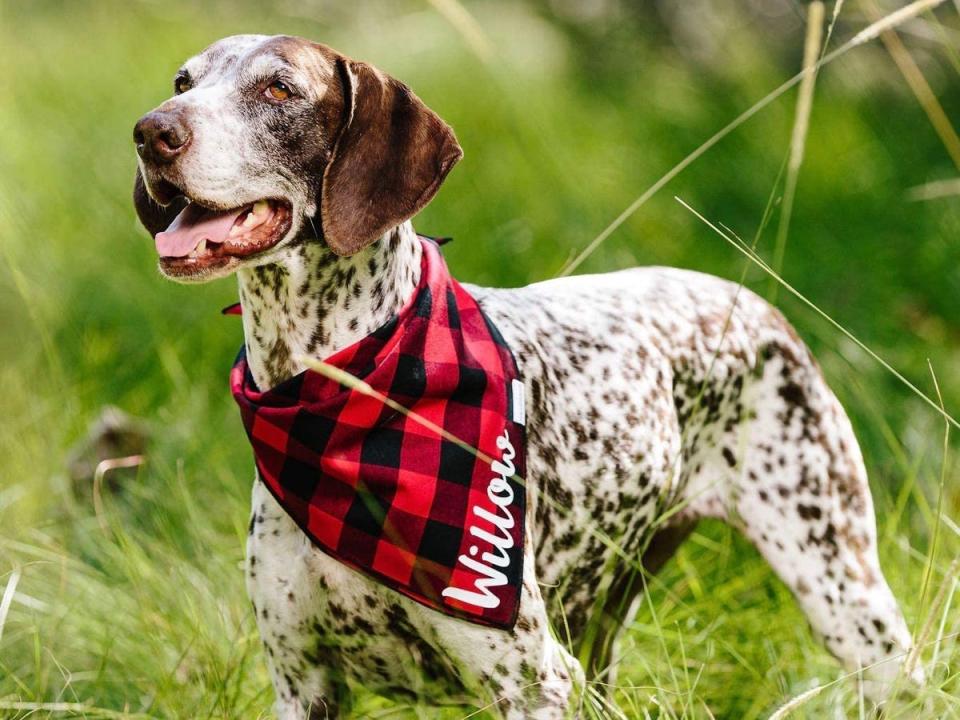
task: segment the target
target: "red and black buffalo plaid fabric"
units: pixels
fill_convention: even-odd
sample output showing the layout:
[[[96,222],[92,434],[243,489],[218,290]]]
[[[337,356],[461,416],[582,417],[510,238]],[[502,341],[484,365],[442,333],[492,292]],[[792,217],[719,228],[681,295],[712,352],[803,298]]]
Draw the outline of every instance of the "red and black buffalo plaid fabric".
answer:
[[[394,319],[367,337],[327,358],[326,362],[345,371],[479,451],[481,458],[377,399],[309,370],[263,392],[256,388],[242,350],[231,372],[231,386],[251,443],[261,479],[283,507],[318,547],[347,565],[432,608],[480,624],[510,629],[516,620],[522,579],[523,529],[525,516],[523,394],[514,358],[499,332],[468,293],[450,276],[437,245],[424,238],[421,281],[413,297]]]

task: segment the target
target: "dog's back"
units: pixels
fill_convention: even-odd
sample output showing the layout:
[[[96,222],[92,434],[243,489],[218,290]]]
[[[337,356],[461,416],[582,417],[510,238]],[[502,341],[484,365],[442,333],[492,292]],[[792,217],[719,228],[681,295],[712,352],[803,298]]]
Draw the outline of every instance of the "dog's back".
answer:
[[[629,622],[629,600],[643,585],[624,579],[635,572],[647,543],[659,532],[710,516],[739,525],[797,596],[832,651],[852,667],[868,658],[874,663],[910,646],[909,634],[881,574],[874,545],[875,525],[864,465],[850,424],[810,353],[781,313],[747,288],[716,277],[686,270],[655,267],[546,281],[516,290],[473,290],[515,349],[529,385],[531,442],[528,480],[534,487],[538,573],[543,583],[560,587],[563,599],[553,610],[557,627],[569,628],[572,644],[610,630],[608,592]],[[852,595],[869,598],[870,619],[842,599]],[[896,674],[896,662],[880,667],[883,678]]]

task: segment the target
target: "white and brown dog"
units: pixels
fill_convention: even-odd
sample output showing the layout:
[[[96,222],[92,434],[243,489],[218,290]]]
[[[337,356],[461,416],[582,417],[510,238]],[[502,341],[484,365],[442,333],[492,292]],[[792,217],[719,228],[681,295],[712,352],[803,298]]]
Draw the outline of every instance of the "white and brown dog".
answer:
[[[899,672],[912,638],[878,564],[873,508],[863,462],[850,423],[807,349],[779,312],[738,285],[692,271],[646,267],[599,276],[570,277],[516,289],[469,288],[512,347],[525,385],[527,409],[527,530],[519,617],[510,631],[463,622],[409,600],[317,550],[258,480],[254,482],[246,577],[277,696],[277,714],[283,719],[347,716],[351,682],[385,695],[472,699],[493,704],[509,718],[560,718],[570,712],[585,671],[574,656],[591,658],[589,672],[609,665],[643,586],[636,569],[655,570],[701,517],[722,518],[743,531],[793,592],[812,625],[848,669],[866,668],[867,690],[879,699]],[[304,39],[247,35],[223,39],[186,62],[174,79],[175,95],[137,122],[135,140],[140,159],[135,191],[137,212],[150,233],[201,224],[220,233],[214,243],[180,231],[161,248],[160,272],[181,283],[238,274],[248,365],[258,386],[266,389],[304,370],[297,357],[324,358],[376,330],[397,313],[419,282],[422,248],[409,221],[432,197],[462,153],[453,132],[404,85],[367,65]]]

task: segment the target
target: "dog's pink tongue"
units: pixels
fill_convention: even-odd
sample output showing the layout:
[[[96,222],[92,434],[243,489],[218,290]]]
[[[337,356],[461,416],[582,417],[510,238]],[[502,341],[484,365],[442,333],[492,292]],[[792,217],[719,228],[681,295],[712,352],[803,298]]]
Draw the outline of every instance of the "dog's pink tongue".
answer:
[[[224,243],[235,221],[246,208],[222,212],[209,210],[191,202],[178,215],[167,229],[157,234],[155,240],[157,252],[162,257],[186,257],[204,240],[219,244]]]

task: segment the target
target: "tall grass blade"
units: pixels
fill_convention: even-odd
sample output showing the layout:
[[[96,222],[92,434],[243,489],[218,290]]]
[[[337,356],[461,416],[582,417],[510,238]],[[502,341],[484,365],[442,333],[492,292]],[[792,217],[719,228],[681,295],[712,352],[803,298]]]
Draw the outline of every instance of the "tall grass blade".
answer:
[[[2,640],[3,632],[8,614],[13,601],[17,586],[21,577],[21,572],[20,568],[15,568],[9,578],[2,597],[0,600],[0,640]]]
[[[803,65],[804,75],[800,85],[790,146],[790,150],[784,194],[779,220],[772,266],[778,273],[782,270],[790,224],[800,170],[803,160],[817,74],[816,68],[821,51],[821,41],[825,9],[822,0],[815,0],[808,5],[807,18],[807,29],[804,48]],[[767,298],[772,302],[776,301],[779,286],[771,277]]]
[[[945,422],[942,452],[940,477],[937,500],[934,518],[934,526],[925,570],[922,583],[919,606],[919,616],[923,618],[926,599],[935,565],[943,514],[944,493],[949,456],[950,424]],[[944,409],[944,403],[938,380],[932,364],[928,358],[928,366],[940,406]],[[904,668],[908,676],[919,658],[916,652],[909,656]],[[932,627],[932,622],[938,612],[936,608],[931,608],[928,620],[927,627]],[[923,643],[926,638],[921,634],[916,638],[915,647]],[[945,582],[949,582],[953,576],[952,572],[947,575]],[[941,590],[941,595],[945,586]]]
[[[721,129],[688,155],[639,196],[560,271],[559,276],[566,276],[572,273],[611,235],[645,203],[684,170],[732,132],[797,84],[808,74],[815,72],[856,47],[876,38],[881,33],[942,4],[946,0],[916,0],[905,7],[873,23],[835,50],[827,54],[811,68],[805,69],[772,91]]]
[[[457,30],[473,53],[484,63],[490,63],[494,55],[493,45],[484,30],[465,6],[458,0],[429,0],[430,4]]]

